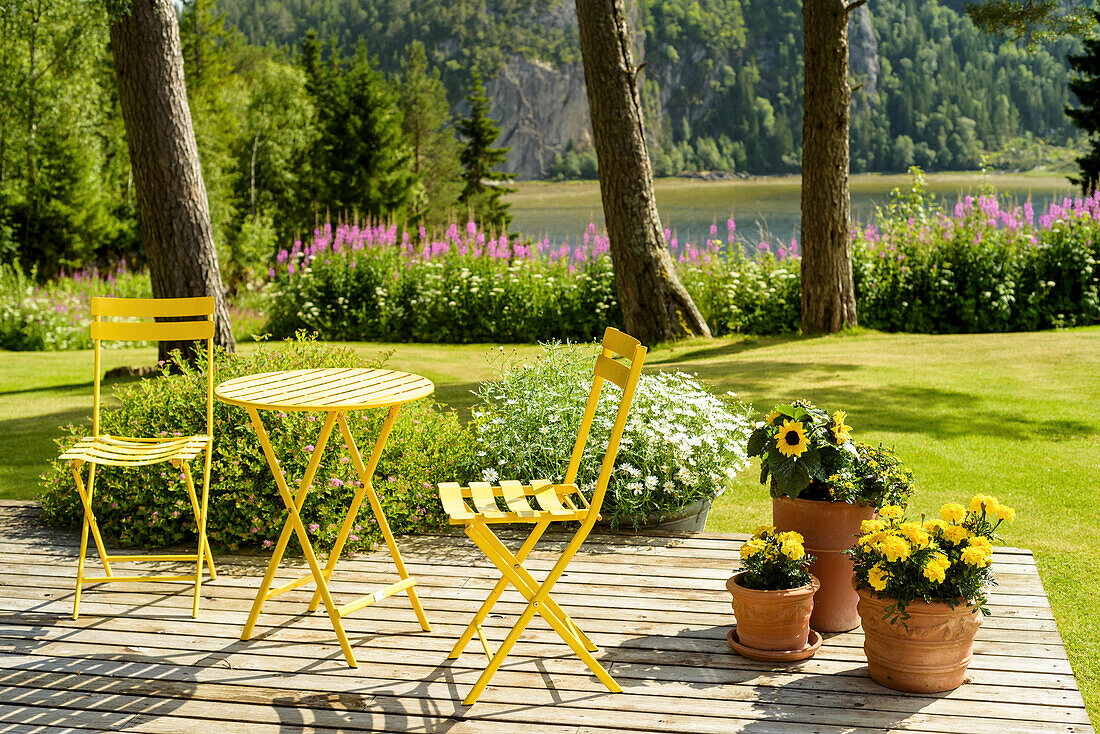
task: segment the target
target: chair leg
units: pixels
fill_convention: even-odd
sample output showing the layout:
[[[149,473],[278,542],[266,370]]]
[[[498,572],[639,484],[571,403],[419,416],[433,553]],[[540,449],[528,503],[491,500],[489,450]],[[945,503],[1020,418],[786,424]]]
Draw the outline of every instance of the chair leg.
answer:
[[[502,542],[483,523],[472,523],[466,527],[467,533],[504,575],[528,601],[528,605],[464,701],[467,706],[476,701],[535,613],[539,613],[607,688],[612,692],[621,692],[621,688],[615,680],[591,654],[586,645],[572,630],[577,628],[575,624],[548,596],[557,578],[549,578],[541,584],[533,583],[534,580]],[[556,565],[566,566],[570,559],[564,555]]]
[[[74,461],[70,465],[77,491],[83,507],[84,515],[82,527],[80,555],[78,559],[78,575],[74,601],[73,619],[77,619],[79,615],[79,606],[83,583],[86,558],[88,535],[91,534],[104,567],[105,573],[108,577],[113,575],[109,560],[92,508],[92,502],[95,480],[95,464],[89,464],[89,478],[86,488],[80,474],[81,462]]]
[[[194,487],[192,474],[188,463],[183,461],[173,462],[173,466],[185,474],[186,485],[196,524],[196,531],[199,532],[200,526],[204,526],[203,520],[206,504],[205,499],[200,507],[199,498]],[[217,573],[208,543],[204,554],[211,576],[211,580],[217,580]],[[207,466],[204,470],[204,494],[209,488],[209,469]]]
[[[508,580],[502,575],[490,593],[451,650],[448,656],[451,659],[458,659],[476,633],[482,639],[482,643],[488,656],[488,647],[479,628],[493,608],[508,585]],[[550,521],[545,519],[539,521],[534,527],[529,535],[516,554],[517,561],[522,563],[545,531],[549,526]]]

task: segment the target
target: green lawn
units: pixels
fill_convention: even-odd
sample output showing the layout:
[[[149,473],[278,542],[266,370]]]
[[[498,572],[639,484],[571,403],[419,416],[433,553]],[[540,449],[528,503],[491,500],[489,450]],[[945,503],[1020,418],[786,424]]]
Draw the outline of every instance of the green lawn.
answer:
[[[1100,618],[1094,597],[1100,586],[1100,482],[1100,327],[1057,332],[966,336],[891,335],[868,333],[812,339],[726,339],[654,349],[648,362],[655,367],[689,370],[761,408],[799,397],[848,411],[857,439],[893,445],[915,471],[919,485],[915,501],[918,511],[934,512],[945,501],[967,499],[976,492],[993,494],[1017,508],[1019,520],[1005,532],[1006,543],[1033,549],[1092,719],[1100,722]],[[91,356],[86,353],[0,354],[0,498],[30,498],[37,492],[36,479],[53,451],[57,426],[82,419],[90,410]],[[491,376],[484,346],[381,345],[353,345],[367,354],[394,349],[389,365],[424,373],[437,382],[440,401],[463,410],[477,381]],[[750,468],[735,487],[717,501],[707,529],[743,532],[769,517],[770,501]],[[104,367],[151,363],[153,350],[108,351]]]

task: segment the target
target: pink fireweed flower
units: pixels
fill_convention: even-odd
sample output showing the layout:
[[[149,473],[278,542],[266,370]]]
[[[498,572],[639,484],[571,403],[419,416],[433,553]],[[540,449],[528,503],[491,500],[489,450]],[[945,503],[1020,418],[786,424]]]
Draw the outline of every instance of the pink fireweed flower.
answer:
[[[309,528],[310,532],[314,532],[315,534],[319,529],[319,524],[315,523],[310,523]]]

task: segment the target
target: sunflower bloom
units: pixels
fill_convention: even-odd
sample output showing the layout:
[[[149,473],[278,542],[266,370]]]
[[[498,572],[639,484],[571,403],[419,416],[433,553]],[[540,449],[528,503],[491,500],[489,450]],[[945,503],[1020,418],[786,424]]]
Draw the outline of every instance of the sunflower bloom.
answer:
[[[785,457],[797,457],[806,451],[808,447],[802,422],[786,421],[781,428],[776,438],[777,448]]]
[[[768,425],[773,425],[776,419],[783,415],[778,411],[773,409],[771,412],[769,412],[765,418],[765,423]]]

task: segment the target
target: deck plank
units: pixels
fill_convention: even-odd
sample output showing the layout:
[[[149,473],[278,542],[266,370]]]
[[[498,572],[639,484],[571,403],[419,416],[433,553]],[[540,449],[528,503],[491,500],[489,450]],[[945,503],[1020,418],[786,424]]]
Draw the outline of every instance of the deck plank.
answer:
[[[421,633],[404,596],[389,598],[344,619],[361,668],[347,668],[326,616],[303,612],[312,592],[308,586],[268,601],[252,642],[238,640],[267,556],[218,556],[220,579],[204,584],[200,619],[190,618],[190,586],[163,582],[88,586],[83,597],[81,620],[70,619],[77,536],[39,525],[37,508],[27,503],[0,502],[0,698],[0,733],[80,731],[193,732],[217,728],[226,732],[345,731],[549,734],[733,732],[922,732],[941,734],[1011,734],[1037,731],[1094,734],[1031,554],[1021,549],[998,549],[993,561],[1001,583],[990,597],[993,614],[979,632],[967,685],[945,695],[919,696],[888,691],[867,678],[860,631],[829,636],[816,658],[793,665],[773,665],[746,660],[728,651],[724,637],[733,620],[724,580],[739,567],[740,535],[712,533],[643,537],[601,532],[593,535],[555,589],[555,596],[602,648],[597,656],[622,685],[625,693],[610,695],[540,619],[536,619],[476,705],[464,708],[460,702],[486,662],[476,642],[455,662],[445,654],[498,575],[465,536],[452,533],[398,539],[407,565],[414,576],[434,632]],[[387,553],[375,551],[342,561],[331,588],[337,597],[366,593],[395,578]],[[499,642],[525,604],[519,594],[508,592],[484,625],[489,639]],[[551,568],[565,542],[555,535],[526,564],[537,576]],[[289,559],[278,576],[285,581],[305,572],[301,560]],[[167,563],[133,566],[144,570],[176,568]]]

